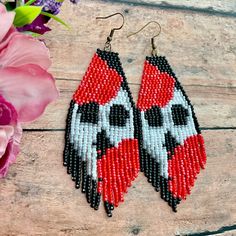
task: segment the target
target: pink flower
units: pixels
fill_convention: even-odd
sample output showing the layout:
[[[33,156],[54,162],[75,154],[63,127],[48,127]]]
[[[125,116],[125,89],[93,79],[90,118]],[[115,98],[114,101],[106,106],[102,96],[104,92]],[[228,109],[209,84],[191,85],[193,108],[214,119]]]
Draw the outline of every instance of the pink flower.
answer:
[[[19,143],[21,138],[22,132],[21,126],[17,123],[17,114],[15,108],[9,103],[1,96],[0,97],[0,177],[4,177],[6,175],[9,165],[15,161],[16,156],[19,152]]]
[[[3,4],[0,4],[0,93],[1,97],[0,102],[0,177],[5,175],[9,165],[14,161],[19,149],[19,143],[21,135],[21,131],[20,122],[29,122],[39,117],[43,112],[48,104],[53,101],[58,97],[58,92],[55,85],[55,81],[51,74],[47,72],[47,70],[51,63],[49,56],[49,52],[44,43],[16,31],[12,25],[14,18],[14,12],[7,12]]]

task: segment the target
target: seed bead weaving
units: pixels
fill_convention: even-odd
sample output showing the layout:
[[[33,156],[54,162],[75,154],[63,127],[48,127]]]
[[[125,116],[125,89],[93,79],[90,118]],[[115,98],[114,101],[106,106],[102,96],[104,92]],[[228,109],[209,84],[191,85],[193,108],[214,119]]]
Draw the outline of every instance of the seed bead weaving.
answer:
[[[66,131],[66,141],[64,153],[64,164],[67,168],[67,171],[75,182],[75,187],[80,188],[85,195],[90,206],[96,210],[99,208],[101,199],[103,200],[106,213],[109,217],[112,216],[112,210],[124,201],[124,194],[137,176],[139,172],[139,148],[135,128],[137,120],[135,106],[117,53],[103,51],[98,49],[91,62],[78,88],[73,97],[68,113]]]
[[[181,200],[186,198],[194,184],[197,175],[204,166],[206,162],[206,156],[203,139],[193,108],[187,96],[172,70],[165,57],[157,56],[152,57],[147,57],[144,66],[141,87],[138,100],[137,107],[140,112],[139,126],[142,127],[139,135],[140,155],[140,167],[143,172],[156,191],[160,191],[161,198],[168,202],[174,212]]]

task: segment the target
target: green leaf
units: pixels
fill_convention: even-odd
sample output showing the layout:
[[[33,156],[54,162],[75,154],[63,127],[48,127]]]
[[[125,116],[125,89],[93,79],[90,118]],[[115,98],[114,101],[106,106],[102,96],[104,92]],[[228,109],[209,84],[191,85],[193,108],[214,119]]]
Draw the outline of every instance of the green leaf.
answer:
[[[22,33],[29,35],[31,35],[33,37],[38,37],[42,35],[34,32],[28,31],[23,31]]]
[[[63,20],[56,16],[47,12],[42,11],[41,14],[49,17],[60,23],[69,29],[71,27],[63,21]]]
[[[34,3],[36,0],[30,0],[24,4],[24,6],[28,6]]]
[[[61,2],[61,3],[65,1],[63,0],[56,0],[56,2]]]
[[[30,24],[35,20],[38,15],[40,15],[42,8],[41,6],[19,6],[21,7],[17,7],[14,11],[16,12],[15,18],[13,23],[16,27],[20,27],[25,25]]]

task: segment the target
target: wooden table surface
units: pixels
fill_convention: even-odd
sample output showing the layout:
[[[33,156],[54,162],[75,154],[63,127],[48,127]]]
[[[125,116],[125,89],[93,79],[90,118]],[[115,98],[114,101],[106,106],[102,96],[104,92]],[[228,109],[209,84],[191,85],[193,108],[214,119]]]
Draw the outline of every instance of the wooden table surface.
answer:
[[[54,31],[45,36],[45,41],[51,52],[53,63],[51,70],[57,80],[61,95],[58,101],[48,107],[43,116],[32,124],[24,125],[24,132],[21,147],[21,153],[5,179],[0,180],[0,235],[122,235],[200,235],[236,235],[236,89],[236,1],[205,0],[162,1],[152,0],[82,0],[76,7],[65,1],[60,15],[73,29],[68,30],[54,22],[50,24]],[[162,34],[156,39],[159,54],[166,56],[195,107],[196,112],[205,139],[208,158],[206,170],[202,171],[190,196],[178,206],[178,213],[174,213],[153,189],[141,172],[125,197],[125,203],[115,210],[113,218],[107,218],[103,210],[95,211],[89,207],[83,195],[73,187],[73,183],[62,165],[62,154],[64,143],[65,118],[71,97],[85,71],[96,48],[102,48],[111,27],[119,25],[119,19],[115,18],[107,21],[96,21],[95,16],[104,16],[120,11],[125,15],[126,23],[123,29],[115,33],[112,44],[113,50],[119,52],[135,101],[139,89],[144,57],[150,53],[149,39],[155,32],[155,25],[148,28],[138,35],[127,39],[126,35],[142,26],[149,21],[156,20],[162,25]]]

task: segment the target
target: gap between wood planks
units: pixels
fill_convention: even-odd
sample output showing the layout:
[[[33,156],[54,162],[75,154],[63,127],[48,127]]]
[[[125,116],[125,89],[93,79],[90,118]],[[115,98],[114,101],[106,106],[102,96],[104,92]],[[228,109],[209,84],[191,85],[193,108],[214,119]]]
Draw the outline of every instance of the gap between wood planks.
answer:
[[[236,225],[232,225],[230,226],[223,226],[217,230],[213,231],[209,231],[199,232],[187,234],[178,234],[174,236],[205,236],[216,235],[221,234],[226,232],[235,231],[236,229]]]
[[[42,128],[26,128],[22,130],[25,132],[58,132],[65,131],[65,129],[60,129],[52,128],[54,129]],[[224,126],[226,127],[219,126],[215,126],[213,127],[200,127],[200,129],[204,131],[205,130],[236,130],[236,127],[232,126]],[[214,86],[196,85],[186,85],[183,87],[191,86],[195,86],[210,87],[227,88],[233,89],[236,88],[236,87],[232,86],[228,87],[229,86]],[[72,79],[60,78],[56,78],[56,80],[61,81],[74,81],[78,82],[78,84],[80,83],[81,79]],[[130,83],[128,84],[135,85],[141,85],[138,83]]]
[[[153,3],[137,2],[134,0],[99,0],[102,2],[110,2],[119,4],[123,4],[135,6],[141,6],[145,7],[154,8],[165,10],[174,11],[182,11],[196,13],[208,15],[236,18],[236,12],[232,11],[225,11],[215,10],[211,7],[203,8],[193,7],[189,7],[182,5],[173,5],[163,1],[160,3]]]
[[[29,128],[26,128],[22,130],[25,132],[61,132],[63,131],[64,133],[65,129],[46,129],[40,128],[42,129],[33,128],[27,129]],[[236,130],[236,127],[200,127],[200,128],[202,131],[207,130],[217,130],[215,131],[220,130]]]

